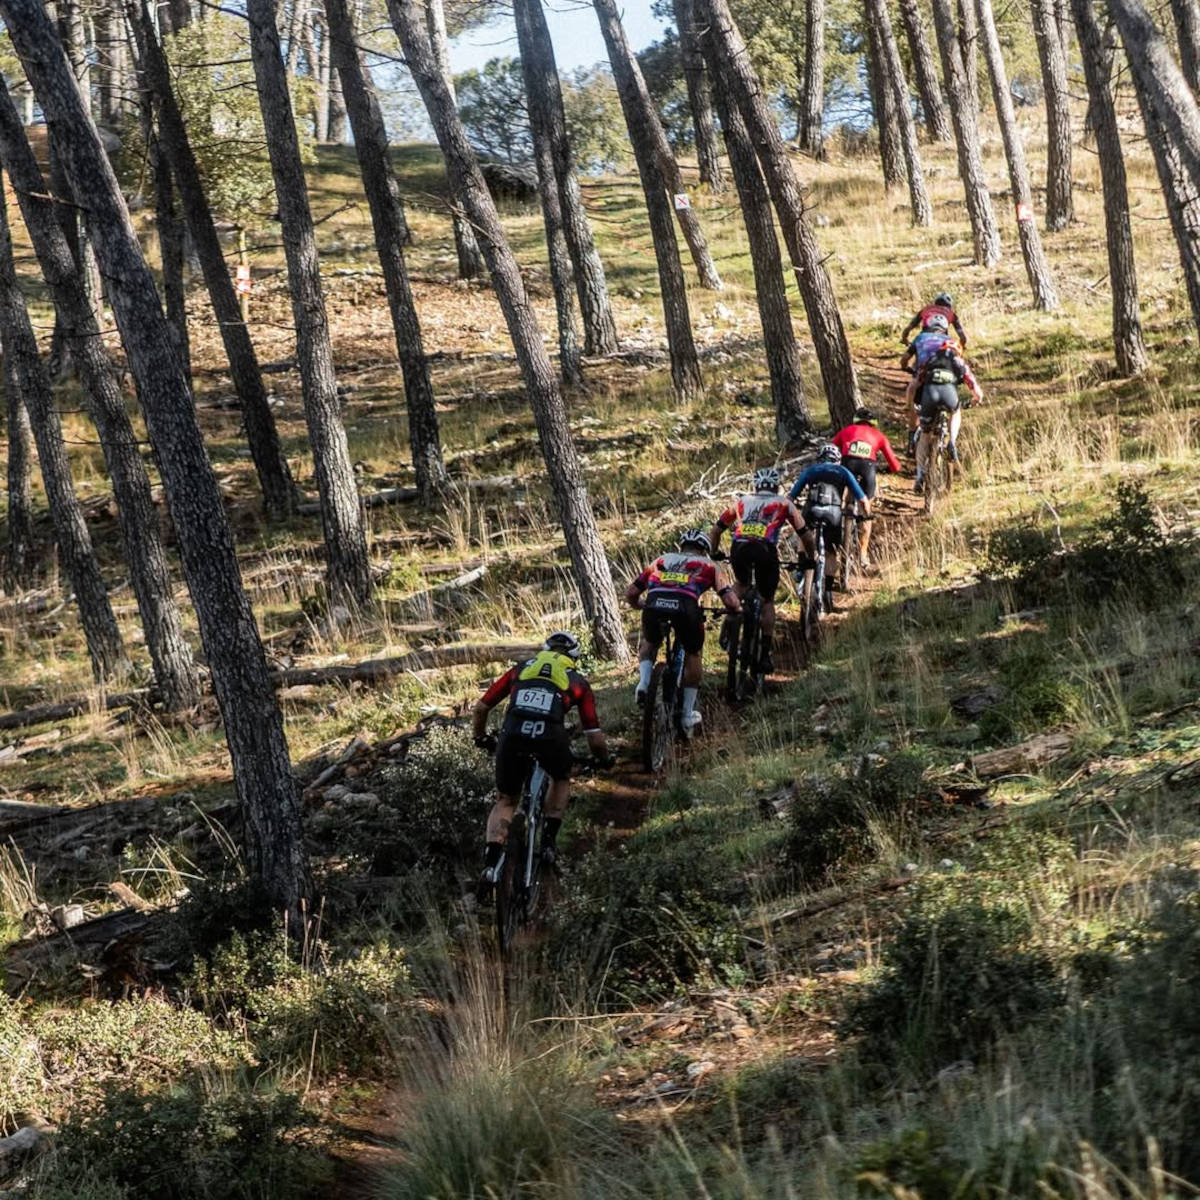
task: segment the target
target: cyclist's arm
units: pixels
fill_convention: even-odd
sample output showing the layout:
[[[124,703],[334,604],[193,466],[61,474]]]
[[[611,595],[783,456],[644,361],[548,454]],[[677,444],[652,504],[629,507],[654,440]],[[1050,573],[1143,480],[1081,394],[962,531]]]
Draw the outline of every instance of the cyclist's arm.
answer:
[[[918,312],[909,322],[902,333],[901,340],[907,342],[912,330],[918,326],[920,322],[920,315]]]
[[[901,465],[894,452],[886,436],[881,437],[879,452],[883,454],[889,470],[894,473],[900,473]]]
[[[965,361],[960,359],[960,364],[963,374],[962,382],[967,387],[973,398],[976,404],[983,404],[983,393],[982,389],[970,368]]]
[[[956,314],[952,321],[952,325],[957,335],[962,348],[965,349],[967,345],[967,339],[961,323]]]
[[[650,568],[646,568],[628,585],[625,598],[628,605],[636,609],[641,607],[640,600],[642,593],[646,590],[649,580]]]
[[[714,576],[713,586],[725,607],[729,612],[741,612],[741,602],[732,585],[732,580],[730,574],[723,564],[718,564]]]
[[[798,535],[804,535],[806,527],[803,517],[796,505],[789,498],[787,517],[789,523]]]
[[[736,512],[731,507],[721,514],[714,523],[710,531],[710,540],[713,551],[717,551],[724,532],[736,523]]]
[[[916,352],[915,343],[909,343],[901,357],[900,362],[901,369],[906,369]]]
[[[508,695],[516,673],[516,668],[512,667],[492,683],[475,705],[472,713],[473,737],[478,738],[485,736],[489,713],[498,703]]]
[[[590,752],[597,758],[608,758],[608,749],[606,739],[600,725],[596,709],[594,693],[590,685],[586,680],[580,679],[571,692],[579,707],[582,730],[587,740]]]
[[[810,474],[813,468],[809,467],[801,474],[793,485],[789,493],[789,500],[794,502],[801,494],[809,481]]]

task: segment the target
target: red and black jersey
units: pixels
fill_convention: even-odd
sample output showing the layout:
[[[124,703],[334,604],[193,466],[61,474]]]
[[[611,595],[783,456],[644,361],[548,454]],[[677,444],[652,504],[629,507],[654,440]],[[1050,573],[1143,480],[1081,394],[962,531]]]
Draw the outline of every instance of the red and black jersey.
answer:
[[[717,587],[717,566],[712,560],[702,555],[680,551],[663,555],[640,573],[634,583],[637,591],[683,593],[697,599],[707,591]]]
[[[951,307],[943,305],[928,305],[920,310],[910,321],[906,327],[902,336],[906,340],[913,329],[924,330],[928,319],[934,315],[941,315],[946,319],[948,327],[956,332],[960,341],[965,345],[967,338],[955,310]]]
[[[875,426],[864,423],[855,423],[843,428],[831,440],[840,450],[844,458],[855,458],[864,459],[874,462],[879,453],[883,453],[889,469],[894,473],[900,472],[900,464],[886,436]]]
[[[718,524],[724,528],[732,529],[734,540],[761,540],[776,545],[784,525],[792,522],[793,506],[787,497],[772,493],[751,493],[742,495],[718,518]]]
[[[534,657],[516,664],[491,684],[482,698],[482,702],[489,710],[507,698],[509,702],[503,727],[506,732],[522,733],[527,736],[542,736],[562,728],[566,713],[573,708],[579,710],[583,731],[590,732],[600,729],[593,692],[587,679],[575,669],[570,659],[554,651],[544,650]]]

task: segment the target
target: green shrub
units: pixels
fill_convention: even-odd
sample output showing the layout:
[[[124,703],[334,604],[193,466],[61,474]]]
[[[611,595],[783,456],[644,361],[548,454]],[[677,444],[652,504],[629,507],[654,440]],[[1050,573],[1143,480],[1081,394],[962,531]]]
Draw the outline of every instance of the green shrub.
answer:
[[[292,1093],[259,1093],[239,1087],[211,1090],[203,1079],[196,1077],[165,1091],[110,1082],[99,1104],[81,1105],[61,1126],[56,1153],[42,1173],[37,1194],[45,1200],[65,1200],[82,1196],[119,1200],[258,1200],[267,1196],[284,1200],[313,1195],[330,1174],[329,1160],[312,1141],[313,1122]]]
[[[979,723],[982,738],[991,741],[1000,741],[1052,728],[1077,715],[1083,706],[1079,688],[1064,679],[1064,666],[1052,653],[1046,641],[1038,639],[1027,645],[1019,646],[1000,663],[999,676],[1005,694],[1000,703],[984,712]]]
[[[788,858],[808,886],[820,884],[837,868],[870,861],[876,853],[879,832],[885,828],[893,839],[901,842],[909,835],[922,790],[925,763],[919,755],[908,751],[886,760],[864,759],[855,772],[834,772],[806,777],[795,784]]]

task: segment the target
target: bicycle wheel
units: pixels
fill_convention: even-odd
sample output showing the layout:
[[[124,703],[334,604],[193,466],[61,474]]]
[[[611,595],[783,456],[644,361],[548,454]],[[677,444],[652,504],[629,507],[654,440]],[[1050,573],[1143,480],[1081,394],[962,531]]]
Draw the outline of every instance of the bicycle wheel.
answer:
[[[930,456],[923,494],[924,510],[926,514],[932,514],[940,498],[943,482],[944,460],[944,453],[940,441],[935,446]]]
[[[852,516],[850,520],[846,522],[843,532],[843,542],[840,569],[840,587],[844,593],[850,590],[852,576],[857,565],[859,521],[858,516]]]
[[[731,703],[736,701],[738,697],[738,689],[737,685],[741,636],[742,617],[730,614],[726,619],[725,631],[728,639],[728,659],[726,683],[726,700]]]
[[[507,954],[518,931],[525,920],[524,867],[526,852],[526,817],[524,812],[518,812],[511,822],[505,845],[505,858],[496,894],[497,929],[501,953]]]
[[[741,697],[748,698],[754,694],[757,689],[759,680],[759,666],[761,650],[761,636],[760,605],[755,598],[751,603],[743,623],[742,638],[740,655],[739,692]]]
[[[654,667],[643,713],[642,748],[642,760],[644,769],[649,773],[659,773],[665,768],[669,755],[673,734],[674,685],[667,664],[659,663]]]

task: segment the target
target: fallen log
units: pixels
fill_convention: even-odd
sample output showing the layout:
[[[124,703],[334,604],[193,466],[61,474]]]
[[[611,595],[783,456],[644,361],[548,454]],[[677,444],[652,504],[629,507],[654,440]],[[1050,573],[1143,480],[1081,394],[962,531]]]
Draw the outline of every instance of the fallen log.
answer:
[[[141,702],[151,703],[154,695],[153,689],[145,688],[122,693],[110,693],[102,695],[80,695],[58,703],[47,703],[0,715],[0,730],[16,729],[77,716],[96,707],[105,710],[128,707]]]
[[[490,643],[447,646],[412,652],[399,656],[317,668],[294,668],[272,673],[272,679],[276,686],[338,682],[377,682],[409,671],[489,662],[516,661],[536,652],[541,643]]]
[[[1022,773],[1038,769],[1064,756],[1070,750],[1072,737],[1064,733],[1050,733],[1036,735],[1016,745],[974,755],[970,759],[970,766],[980,778],[992,778],[1004,775]]]
[[[394,504],[414,502],[419,499],[420,493],[415,487],[394,487],[360,495],[360,504],[367,509]],[[469,493],[512,488],[515,483],[515,475],[502,475],[467,481],[457,486],[464,487]],[[297,505],[297,512],[305,516],[320,513],[320,503],[315,501],[307,501]]]
[[[916,881],[915,875],[891,878],[870,888],[803,907],[787,910],[768,918],[766,923],[773,926],[793,921],[806,919],[857,901],[868,899],[888,892],[898,890]],[[762,920],[757,918],[745,923],[748,929],[762,924]]]
[[[4,953],[5,969],[10,975],[7,986],[20,982],[10,977],[24,969],[31,970],[60,950],[71,949],[77,954],[93,948],[102,948],[112,941],[141,931],[154,919],[158,910],[143,912],[128,908],[122,908],[28,941],[19,941],[10,945]]]
[[[0,1176],[9,1174],[18,1161],[42,1149],[47,1139],[47,1130],[31,1125],[19,1129],[8,1137],[0,1138]]]

